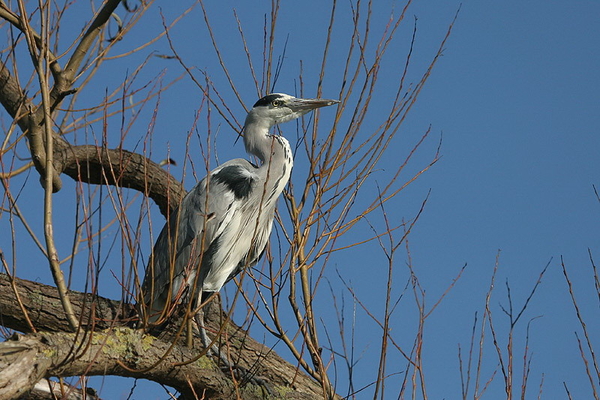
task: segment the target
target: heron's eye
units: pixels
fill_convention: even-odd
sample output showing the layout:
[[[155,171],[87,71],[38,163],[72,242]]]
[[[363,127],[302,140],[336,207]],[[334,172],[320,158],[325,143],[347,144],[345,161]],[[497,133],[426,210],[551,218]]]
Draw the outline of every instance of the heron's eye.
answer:
[[[283,101],[281,100],[273,100],[272,104],[274,108],[275,107],[279,107],[283,105]]]

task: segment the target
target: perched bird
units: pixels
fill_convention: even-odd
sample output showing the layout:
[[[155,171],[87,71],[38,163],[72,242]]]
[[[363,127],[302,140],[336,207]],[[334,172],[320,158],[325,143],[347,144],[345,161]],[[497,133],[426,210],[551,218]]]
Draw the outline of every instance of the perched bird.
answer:
[[[335,104],[338,100],[314,99],[301,99],[285,94],[276,93],[265,96],[257,101],[246,117],[243,132],[245,148],[248,153],[257,157],[260,162],[258,166],[244,159],[231,160],[215,168],[187,194],[178,208],[172,213],[157,239],[151,259],[147,267],[142,287],[143,314],[149,323],[156,324],[165,320],[177,304],[191,304],[191,310],[196,310],[207,297],[220,290],[223,285],[243,270],[257,263],[264,251],[270,235],[277,201],[289,179],[293,163],[293,155],[288,141],[282,136],[269,134],[270,129],[275,125],[298,118],[314,109]],[[206,333],[201,331],[205,342]],[[203,328],[201,319],[198,324]]]

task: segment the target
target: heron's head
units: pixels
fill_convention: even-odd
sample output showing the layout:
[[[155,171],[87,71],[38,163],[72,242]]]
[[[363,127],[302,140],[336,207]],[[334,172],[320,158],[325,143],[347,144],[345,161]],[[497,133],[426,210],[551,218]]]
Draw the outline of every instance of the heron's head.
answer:
[[[336,100],[322,99],[303,99],[280,93],[274,93],[266,96],[258,100],[248,114],[246,121],[246,125],[253,124],[258,124],[268,129],[277,124],[287,122],[300,117],[317,108],[329,106],[340,102]]]

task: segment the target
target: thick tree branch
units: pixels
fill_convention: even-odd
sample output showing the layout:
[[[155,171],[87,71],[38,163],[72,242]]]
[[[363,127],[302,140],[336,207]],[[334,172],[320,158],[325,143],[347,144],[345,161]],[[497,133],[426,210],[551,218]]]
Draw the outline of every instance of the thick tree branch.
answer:
[[[57,289],[53,286],[16,278],[12,278],[5,274],[0,274],[0,298],[4,300],[0,304],[0,325],[22,332],[29,333],[31,329],[24,317],[11,284],[11,279],[14,279],[19,297],[34,326],[39,330],[57,332],[69,330],[69,324],[63,314]],[[80,324],[83,329],[106,329],[124,320],[124,316],[131,315],[134,309],[130,305],[96,296],[75,292],[70,292],[75,310],[80,319]]]
[[[16,389],[10,383],[15,376],[23,377],[18,385],[23,386],[23,378],[27,380],[27,391],[41,378],[87,375],[113,375],[148,379],[176,388],[187,398],[193,398],[192,391],[202,397],[203,392],[210,399],[229,399],[234,397],[237,389],[245,399],[263,398],[263,390],[250,384],[236,384],[207,356],[198,357],[203,349],[198,340],[193,348],[168,341],[124,326],[128,321],[122,315],[131,315],[133,306],[115,301],[77,292],[70,293],[74,308],[81,319],[82,331],[75,333],[60,332],[69,326],[62,309],[56,288],[25,280],[17,279],[16,285],[20,298],[36,329],[49,332],[30,333],[23,336],[17,335],[0,345],[0,398]],[[296,399],[310,399],[321,398],[321,386],[299,371],[297,366],[289,364],[268,348],[250,338],[247,333],[230,322],[226,331],[228,352],[234,356],[239,365],[266,379],[272,387],[277,398]],[[0,273],[0,298],[4,299],[0,311],[0,323],[6,327],[26,332],[30,330],[22,314],[8,276]],[[213,332],[219,330],[219,312],[207,320],[207,328]]]
[[[0,102],[6,110],[24,132],[28,129],[28,121],[23,116],[25,110],[31,106],[18,82],[11,74],[4,62],[0,59]]]
[[[72,146],[60,136],[55,135],[55,143],[60,142],[59,146],[55,145],[54,166],[56,170],[69,176],[77,181],[93,184],[107,184],[134,189],[151,198],[159,207],[163,215],[167,216],[180,202],[186,192],[182,184],[156,163],[139,154],[120,149],[108,149],[90,145]]]

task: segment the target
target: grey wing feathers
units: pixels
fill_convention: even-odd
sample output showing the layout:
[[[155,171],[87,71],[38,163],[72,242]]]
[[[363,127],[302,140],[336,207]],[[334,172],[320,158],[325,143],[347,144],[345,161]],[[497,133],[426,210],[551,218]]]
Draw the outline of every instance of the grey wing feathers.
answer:
[[[182,300],[193,298],[201,290],[203,278],[207,274],[206,268],[201,268],[200,276],[195,278],[200,263],[207,264],[206,259],[210,257],[216,246],[210,246],[216,241],[231,219],[231,214],[235,212],[236,192],[231,186],[234,181],[230,179],[231,171],[226,172],[228,167],[244,168],[248,169],[252,167],[248,161],[239,159],[229,161],[210,173],[210,179],[204,178],[185,196],[181,204],[170,216],[157,239],[152,256],[147,268],[142,287],[144,303],[151,308],[146,311],[150,322],[154,322],[167,312],[165,308]],[[245,194],[243,185],[237,185],[237,193]],[[194,293],[190,292],[189,285],[196,285]]]

